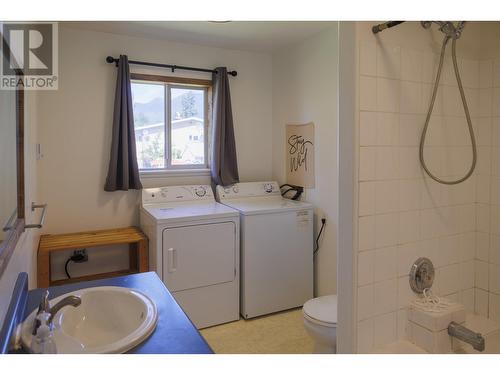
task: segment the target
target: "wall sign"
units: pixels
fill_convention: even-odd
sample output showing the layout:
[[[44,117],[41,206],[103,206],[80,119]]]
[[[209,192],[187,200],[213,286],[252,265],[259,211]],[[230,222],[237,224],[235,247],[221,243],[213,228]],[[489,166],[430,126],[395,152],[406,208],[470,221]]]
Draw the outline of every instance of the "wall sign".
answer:
[[[287,183],[302,186],[306,188],[314,188],[315,184],[314,163],[314,125],[312,122],[307,124],[297,125],[288,124],[286,127],[286,149],[287,171]]]

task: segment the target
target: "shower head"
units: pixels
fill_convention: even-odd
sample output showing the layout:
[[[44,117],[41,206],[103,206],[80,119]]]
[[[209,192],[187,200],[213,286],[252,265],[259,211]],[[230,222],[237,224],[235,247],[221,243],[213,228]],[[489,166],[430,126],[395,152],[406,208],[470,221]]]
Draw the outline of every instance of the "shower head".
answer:
[[[433,22],[439,26],[439,30],[445,34],[447,38],[455,39],[459,39],[465,26],[466,21],[460,21],[456,23],[456,24],[450,21],[421,21],[422,28],[429,29]]]
[[[455,23],[450,21],[421,21],[422,28],[428,29],[432,26],[433,22],[439,26],[439,30],[445,34],[448,39],[459,39],[463,30],[465,26],[466,21],[460,21]],[[384,30],[401,24],[406,21],[389,21],[384,23],[373,26],[372,29],[373,34],[376,34]]]

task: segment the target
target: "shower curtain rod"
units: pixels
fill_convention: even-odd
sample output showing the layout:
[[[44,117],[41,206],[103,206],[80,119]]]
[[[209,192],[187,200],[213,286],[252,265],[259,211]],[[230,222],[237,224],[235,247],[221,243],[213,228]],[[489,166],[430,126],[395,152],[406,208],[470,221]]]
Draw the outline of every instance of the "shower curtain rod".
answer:
[[[191,67],[175,65],[145,62],[132,60],[129,60],[129,64],[149,66],[171,69],[172,73],[176,70],[186,70],[202,72],[217,73],[217,71],[212,69],[208,69]],[[111,56],[107,56],[106,61],[108,63],[115,63],[116,66],[118,66],[119,59],[115,58]],[[228,71],[227,74],[233,76],[233,77],[237,76],[237,71]]]
[[[384,23],[376,25],[372,27],[372,32],[375,34],[384,30],[398,25],[406,21],[389,21]]]

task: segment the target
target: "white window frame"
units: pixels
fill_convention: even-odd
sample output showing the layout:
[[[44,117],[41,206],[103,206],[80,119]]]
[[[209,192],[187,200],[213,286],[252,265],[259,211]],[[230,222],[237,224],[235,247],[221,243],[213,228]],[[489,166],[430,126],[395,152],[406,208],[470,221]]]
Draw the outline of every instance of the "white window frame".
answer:
[[[210,123],[211,103],[210,99],[211,87],[208,83],[189,83],[196,80],[184,79],[188,82],[177,83],[175,78],[168,77],[152,76],[155,79],[149,79],[135,78],[133,73],[131,83],[152,84],[156,84],[163,85],[165,105],[164,116],[165,138],[164,136],[165,148],[165,168],[159,168],[139,169],[141,178],[157,178],[175,176],[210,176],[210,158],[209,154],[210,144]],[[172,138],[171,133],[172,129],[171,102],[171,89],[187,89],[204,90],[204,164],[172,165],[171,144]]]

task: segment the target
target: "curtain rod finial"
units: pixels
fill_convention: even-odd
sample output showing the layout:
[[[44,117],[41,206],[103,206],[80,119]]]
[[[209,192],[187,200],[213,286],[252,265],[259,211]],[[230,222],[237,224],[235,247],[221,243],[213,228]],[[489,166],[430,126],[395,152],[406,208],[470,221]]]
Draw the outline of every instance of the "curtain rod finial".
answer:
[[[236,72],[238,71],[231,71],[229,72],[228,72],[231,76],[236,77],[238,73]]]
[[[118,66],[118,64],[119,60],[114,58],[111,56],[107,56],[106,58],[106,62],[112,64],[110,63],[115,63],[116,66]]]

